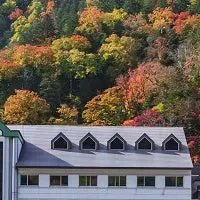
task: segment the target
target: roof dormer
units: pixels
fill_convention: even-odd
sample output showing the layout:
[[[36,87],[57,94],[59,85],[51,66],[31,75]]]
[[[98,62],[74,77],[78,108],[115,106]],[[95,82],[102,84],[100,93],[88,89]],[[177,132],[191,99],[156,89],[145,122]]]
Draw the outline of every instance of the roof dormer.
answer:
[[[154,142],[145,132],[135,143],[135,148],[138,150],[153,150],[154,146]]]
[[[80,149],[83,150],[97,150],[99,147],[99,143],[97,139],[90,133],[87,134],[80,140],[79,145]]]
[[[59,133],[51,142],[51,148],[53,149],[68,150],[71,148],[71,143],[69,139],[62,133]]]
[[[162,143],[162,149],[166,151],[177,151],[181,150],[182,145],[180,141],[172,134],[168,136]]]
[[[127,142],[117,133],[107,142],[107,146],[108,150],[125,150],[126,148],[126,146]]]

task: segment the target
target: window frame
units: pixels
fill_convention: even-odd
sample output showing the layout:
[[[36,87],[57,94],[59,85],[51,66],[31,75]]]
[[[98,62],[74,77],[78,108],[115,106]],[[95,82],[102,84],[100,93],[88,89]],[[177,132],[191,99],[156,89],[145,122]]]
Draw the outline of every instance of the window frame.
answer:
[[[180,149],[180,145],[178,141],[177,141],[172,137],[171,137],[165,141],[164,146],[164,150],[167,151],[179,151]],[[166,145],[171,139],[175,141],[178,145],[178,149],[174,150],[170,150],[166,149]]]
[[[64,149],[68,150],[69,148],[69,143],[61,134],[59,137],[54,140],[56,141],[53,141],[53,146],[52,144],[53,149],[58,150],[64,150]],[[67,144],[67,148],[56,148],[55,146],[55,142],[59,139],[62,138]]]
[[[79,187],[97,187],[98,185],[98,176],[96,175],[79,175]],[[80,185],[80,178],[83,177],[85,178],[85,185]],[[96,185],[92,185],[92,177],[96,177]],[[87,183],[89,177],[89,186]]]
[[[61,131],[55,138],[51,140],[51,149],[56,150],[69,150],[71,147],[71,142]],[[67,148],[55,148],[55,144],[54,143],[60,138],[62,138],[67,144]]]
[[[81,150],[91,151],[92,150],[96,150],[98,145],[97,144],[95,140],[90,136],[88,136],[85,138],[84,139],[81,143]],[[93,149],[87,149],[83,148],[83,144],[89,137],[95,144],[95,148]]]
[[[20,187],[35,187],[39,186],[39,175],[26,175],[20,174],[20,179],[19,184],[20,182]],[[37,184],[30,184],[29,181],[30,176],[31,177],[37,177]],[[26,184],[22,185],[22,181],[21,181],[23,176],[26,177]]]
[[[127,187],[127,176],[125,175],[119,175],[121,176],[115,175],[109,175],[108,178],[108,187]],[[115,184],[114,185],[109,185],[109,178],[110,178],[113,177],[115,178]],[[124,177],[125,177],[125,185],[121,185],[121,180],[122,182],[121,178]],[[117,183],[117,179],[118,177],[119,185],[116,184]]]
[[[174,134],[170,134],[162,143],[162,150],[167,151],[165,152],[170,152],[181,151],[182,147],[182,143]],[[169,142],[170,139],[173,139],[178,145],[178,149],[174,150],[167,150],[166,147],[166,143]]]
[[[184,176],[165,176],[165,188],[184,188]],[[166,186],[166,178],[175,178],[175,186]],[[182,186],[177,186],[178,184],[178,178],[182,178]]]
[[[137,187],[139,187],[143,188],[144,187],[153,187],[153,189],[156,185],[156,176],[141,176],[137,176]],[[152,186],[147,186],[146,183],[146,178],[152,178],[153,177],[154,179],[154,185]],[[143,178],[143,185],[141,185],[139,186],[138,183],[138,178]]]
[[[144,136],[145,137],[143,137],[138,141],[137,142],[137,150],[142,150],[147,151],[148,150],[152,151],[153,149],[153,144],[148,138]],[[143,140],[146,139],[151,145],[151,149],[140,149],[139,146],[140,142]]]
[[[109,150],[119,151],[120,150],[125,150],[125,145],[124,141],[117,136],[113,138],[109,143]],[[111,144],[115,139],[119,139],[123,144],[123,148],[119,149],[115,149],[111,148]]]
[[[68,175],[50,175],[49,178],[49,183],[50,187],[68,187]],[[60,184],[58,185],[52,185],[51,182],[51,177],[59,177],[60,181],[59,179]],[[67,177],[67,185],[63,185],[62,183],[62,179],[63,177]]]

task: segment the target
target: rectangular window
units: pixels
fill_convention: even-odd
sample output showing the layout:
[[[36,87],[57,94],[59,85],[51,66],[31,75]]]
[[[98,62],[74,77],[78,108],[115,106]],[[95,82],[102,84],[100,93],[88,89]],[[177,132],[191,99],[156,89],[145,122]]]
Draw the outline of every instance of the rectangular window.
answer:
[[[79,186],[97,186],[97,176],[79,176]]]
[[[39,176],[35,175],[37,176],[29,175],[21,175],[20,184],[20,185],[25,186],[35,186],[39,185]]]
[[[50,176],[50,185],[53,186],[68,186],[68,176]]]
[[[168,187],[183,187],[183,177],[165,177],[165,186]]]
[[[126,186],[126,176],[109,176],[108,179],[108,186]]]
[[[155,176],[138,176],[137,179],[137,186],[146,187],[150,187],[148,186],[152,187],[155,187]]]

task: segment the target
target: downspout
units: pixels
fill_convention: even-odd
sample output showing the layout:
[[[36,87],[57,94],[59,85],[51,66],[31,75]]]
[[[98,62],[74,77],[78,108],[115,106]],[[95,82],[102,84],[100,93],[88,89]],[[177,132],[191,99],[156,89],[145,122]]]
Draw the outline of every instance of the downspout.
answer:
[[[17,142],[18,142],[16,138],[13,138],[13,145],[12,160],[12,200],[18,200],[18,182],[16,165],[18,156],[18,146]]]

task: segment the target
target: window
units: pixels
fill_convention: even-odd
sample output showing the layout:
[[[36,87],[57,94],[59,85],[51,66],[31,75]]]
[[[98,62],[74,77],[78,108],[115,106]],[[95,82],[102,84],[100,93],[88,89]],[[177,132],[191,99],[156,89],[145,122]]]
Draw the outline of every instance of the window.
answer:
[[[50,176],[50,185],[53,186],[68,186],[68,176]]]
[[[62,133],[59,133],[51,142],[51,148],[54,149],[61,149],[66,150],[70,149],[71,145],[71,143],[69,139]]]
[[[168,187],[183,187],[183,177],[165,177],[165,186]]]
[[[150,187],[155,187],[155,176],[138,176],[137,179],[137,186],[145,187],[152,186]]]
[[[91,140],[93,139],[89,137],[82,143],[82,149],[88,150],[87,149],[89,150],[90,149],[97,149],[95,148],[96,144],[95,141]]]
[[[68,144],[65,140],[64,138],[60,137],[54,142],[54,149],[67,149],[68,148]]]
[[[97,186],[97,176],[79,176],[79,186]]]
[[[137,150],[153,150],[154,145],[154,141],[145,133],[135,142],[135,146]]]
[[[170,135],[162,142],[162,146],[163,150],[170,151],[177,151],[181,150],[182,146],[181,141],[176,138],[172,133],[171,135]]]
[[[108,186],[126,186],[126,176],[109,176],[108,179]]]
[[[143,138],[138,144],[138,149],[145,150],[149,150],[147,149],[151,150],[152,148],[152,144],[147,138]]]
[[[165,150],[179,150],[179,146],[178,142],[177,142],[172,138],[167,142],[165,144]]]
[[[39,185],[39,177],[38,176],[28,175],[21,175],[20,184],[20,185],[25,186],[34,186]]]
[[[86,134],[79,142],[79,148],[83,150],[97,150],[99,146],[99,144],[98,140],[90,133]]]
[[[117,133],[107,142],[107,146],[108,150],[125,150],[127,142],[126,144],[126,141]]]
[[[124,144],[120,139],[116,137],[110,144],[110,149],[115,149],[113,150],[117,149],[115,150],[120,149],[124,149]]]

